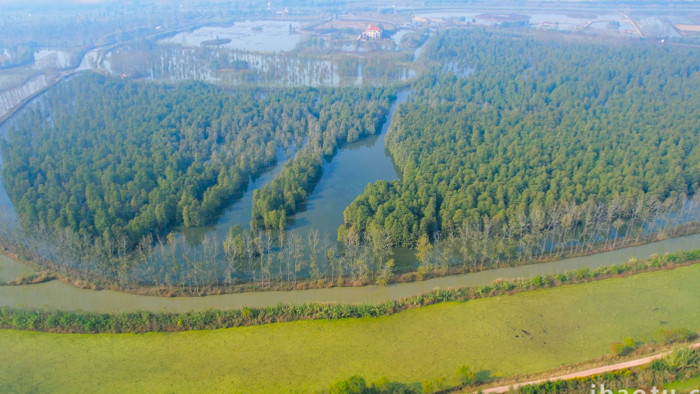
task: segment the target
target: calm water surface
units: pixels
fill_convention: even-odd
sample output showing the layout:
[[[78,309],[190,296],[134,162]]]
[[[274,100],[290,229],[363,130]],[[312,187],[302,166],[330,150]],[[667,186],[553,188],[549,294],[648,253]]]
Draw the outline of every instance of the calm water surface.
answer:
[[[393,180],[398,178],[397,171],[385,147],[385,137],[397,106],[408,98],[409,90],[398,92],[396,100],[390,109],[380,135],[372,136],[343,146],[330,161],[324,163],[322,178],[312,192],[304,209],[291,218],[289,227],[290,231],[317,229],[320,234],[327,234],[331,239],[335,239],[338,227],[344,223],[343,211],[354,199],[358,195],[362,193],[368,184],[378,180]],[[239,225],[248,229],[251,218],[253,195],[254,190],[266,185],[279,173],[285,161],[285,155],[281,153],[278,156],[278,164],[273,168],[252,182],[241,198],[232,204],[213,225],[191,228],[179,228],[175,239],[184,236],[190,246],[198,248],[204,235],[214,235],[220,240],[225,239],[231,226]]]
[[[26,275],[30,275],[36,272],[32,268],[25,264],[20,263],[13,259],[7,256],[0,255],[0,282],[7,282],[16,280]]]
[[[339,226],[344,223],[343,211],[357,196],[363,192],[367,185],[378,180],[393,180],[398,179],[398,173],[385,147],[385,137],[397,106],[406,101],[410,94],[407,89],[398,93],[396,100],[390,109],[380,135],[367,138],[345,146],[339,150],[333,159],[325,164],[323,176],[311,195],[305,210],[296,214],[291,229],[318,229],[321,234],[329,234],[334,239]]]
[[[173,43],[185,46],[199,46],[206,41],[220,39],[232,40],[225,44],[220,45],[220,47],[263,52],[286,51],[292,50],[302,38],[301,34],[295,33],[299,22],[289,21],[266,21],[251,21],[237,22],[232,26],[227,27],[219,26],[206,26],[190,32],[183,32],[159,42],[166,43]]]

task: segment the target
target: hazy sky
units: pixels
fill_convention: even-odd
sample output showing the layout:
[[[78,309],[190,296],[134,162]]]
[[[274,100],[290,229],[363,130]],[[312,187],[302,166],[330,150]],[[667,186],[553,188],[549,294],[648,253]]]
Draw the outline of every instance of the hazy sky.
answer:
[[[23,5],[48,4],[52,5],[71,4],[86,4],[102,2],[110,2],[116,0],[0,0],[0,5]]]

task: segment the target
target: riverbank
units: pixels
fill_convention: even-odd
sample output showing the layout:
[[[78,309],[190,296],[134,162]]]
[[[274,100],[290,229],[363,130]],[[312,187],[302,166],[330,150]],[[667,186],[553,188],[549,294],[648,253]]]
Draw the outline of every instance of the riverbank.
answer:
[[[700,264],[692,266],[570,286],[488,298],[463,303],[450,302],[379,318],[306,321],[183,333],[113,334],[63,334],[0,330],[0,345],[6,357],[0,358],[0,378],[6,391],[94,391],[100,388],[116,392],[173,391],[200,392],[283,392],[291,390],[310,392],[327,389],[332,383],[358,374],[373,382],[385,377],[391,381],[456,383],[458,367],[465,364],[475,371],[488,371],[491,377],[510,377],[536,373],[609,355],[609,345],[627,336],[644,341],[651,338],[664,321],[666,327],[699,328],[697,283],[700,278]]]
[[[412,297],[439,289],[481,286],[498,280],[522,278],[528,278],[538,275],[549,275],[586,268],[595,269],[602,266],[619,264],[632,258],[645,259],[655,254],[695,249],[700,243],[700,234],[696,234],[590,256],[573,258],[549,263],[504,268],[406,283],[392,284],[385,286],[370,285],[362,287],[339,287],[305,290],[252,292],[196,297],[166,297],[135,295],[113,290],[96,290],[82,289],[57,281],[25,286],[0,286],[0,306],[34,309],[49,309],[106,313],[146,311],[158,313],[180,313],[211,309],[264,308],[283,303],[305,304],[326,303],[357,304],[377,304]]]
[[[97,313],[0,307],[0,328],[71,333],[133,333],[214,329],[305,320],[328,320],[388,316],[407,310],[447,302],[463,302],[573,284],[578,284],[613,278],[619,278],[642,273],[663,270],[670,270],[700,262],[700,249],[692,251],[656,256],[644,261],[636,261],[593,270],[585,269],[553,275],[536,276],[528,279],[502,280],[480,286],[438,290],[416,296],[378,304],[279,304],[269,307],[220,310],[190,311],[183,313],[159,313],[140,311],[133,313]]]

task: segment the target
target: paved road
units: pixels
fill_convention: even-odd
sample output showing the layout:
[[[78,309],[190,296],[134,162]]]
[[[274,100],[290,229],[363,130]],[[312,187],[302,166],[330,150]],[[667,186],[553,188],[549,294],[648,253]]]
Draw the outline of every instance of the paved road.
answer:
[[[496,387],[483,390],[483,393],[507,393],[509,390],[532,384],[539,384],[547,381],[564,380],[595,375],[608,372],[635,367],[648,364],[657,359],[663,358],[671,352],[667,352],[655,355],[606,366],[553,377],[537,380]],[[692,348],[700,348],[700,341],[690,346]]]

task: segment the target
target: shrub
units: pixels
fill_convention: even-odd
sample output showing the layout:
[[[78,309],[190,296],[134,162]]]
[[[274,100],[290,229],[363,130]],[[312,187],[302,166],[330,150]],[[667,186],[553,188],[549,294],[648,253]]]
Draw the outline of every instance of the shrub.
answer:
[[[564,283],[568,282],[570,278],[570,274],[568,272],[566,273],[560,273],[556,275],[556,281],[560,283]]]
[[[389,378],[383,377],[373,384],[370,392],[373,392],[379,394],[387,393],[396,394],[422,394],[423,392],[421,384],[417,383],[411,384],[407,384],[389,381]]]
[[[574,275],[577,280],[582,280],[590,278],[592,274],[591,270],[588,268],[583,268],[576,271],[575,271]]]
[[[655,359],[657,360],[653,360],[650,364],[649,367],[651,370],[659,372],[668,370],[667,369],[667,365],[664,361],[663,359]]]
[[[611,345],[611,349],[612,353],[616,356],[624,356],[632,352],[636,348],[637,344],[633,338],[627,337],[621,342],[617,342]]]
[[[332,394],[360,394],[370,392],[365,380],[362,376],[355,375],[347,379],[337,382],[330,388],[329,392]]]
[[[371,386],[368,386],[365,379],[361,376],[355,375],[347,379],[339,381],[332,385],[328,392],[332,394],[389,394],[419,394],[423,393],[423,388],[419,383],[407,384],[389,381],[386,377],[381,378]]]
[[[461,384],[467,386],[477,382],[476,374],[467,366],[463,365],[458,369],[457,374],[460,380]]]
[[[688,342],[693,340],[697,338],[697,334],[686,328],[660,328],[654,335],[655,342],[662,344],[668,344],[682,342]]]
[[[697,350],[689,348],[682,348],[675,350],[670,354],[662,359],[665,364],[667,370],[673,372],[683,372],[687,370],[696,369],[700,368],[700,354]]]

